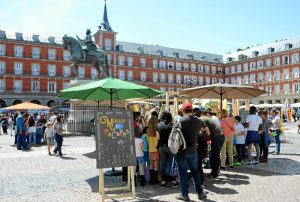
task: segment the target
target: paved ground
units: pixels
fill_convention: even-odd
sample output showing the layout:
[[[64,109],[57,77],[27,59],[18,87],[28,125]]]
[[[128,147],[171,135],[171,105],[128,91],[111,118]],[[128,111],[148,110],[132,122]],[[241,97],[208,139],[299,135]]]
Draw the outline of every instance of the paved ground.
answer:
[[[93,139],[89,137],[69,137],[64,139],[63,151],[66,155],[62,159],[54,156],[48,156],[46,147],[33,147],[31,151],[27,152],[17,151],[15,147],[10,146],[13,141],[13,137],[6,135],[7,136],[0,136],[0,201],[26,202],[61,201],[73,201],[71,202],[87,201],[91,202],[99,200],[98,187],[98,172],[93,152],[95,147]],[[277,156],[271,155],[268,164],[262,164],[251,167],[242,167],[224,171],[219,179],[212,180],[206,180],[205,186],[205,190],[208,194],[208,201],[287,201],[289,202],[300,201],[300,134],[297,134],[297,129],[295,124],[290,124],[287,128],[285,135],[288,143],[282,144],[282,154]],[[160,189],[159,185],[155,186],[148,185],[142,188],[137,186],[137,197],[133,199],[114,200],[117,201],[176,201],[174,197],[179,193],[179,188],[168,188],[164,190]],[[106,178],[106,182],[107,186],[114,186],[122,183],[119,177]],[[196,201],[196,195],[191,183],[191,191],[190,198]],[[274,151],[274,144],[269,150]],[[210,171],[205,170],[206,174]]]

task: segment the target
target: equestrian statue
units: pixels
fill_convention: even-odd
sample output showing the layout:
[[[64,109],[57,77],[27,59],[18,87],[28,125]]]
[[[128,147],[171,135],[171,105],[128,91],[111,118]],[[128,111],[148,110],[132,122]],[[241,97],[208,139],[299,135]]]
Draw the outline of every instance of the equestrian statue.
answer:
[[[76,67],[76,72],[77,76],[76,79],[78,76],[78,64],[88,64],[94,66],[98,73],[97,75],[92,75],[93,80],[94,79],[99,78],[105,78],[110,76],[109,73],[109,68],[107,55],[94,43],[92,39],[91,32],[88,28],[86,34],[86,36],[84,40],[80,39],[77,35],[77,41],[75,38],[65,35],[63,38],[63,45],[65,50],[69,49],[71,54],[71,61],[73,61],[73,64],[71,64],[71,67]]]

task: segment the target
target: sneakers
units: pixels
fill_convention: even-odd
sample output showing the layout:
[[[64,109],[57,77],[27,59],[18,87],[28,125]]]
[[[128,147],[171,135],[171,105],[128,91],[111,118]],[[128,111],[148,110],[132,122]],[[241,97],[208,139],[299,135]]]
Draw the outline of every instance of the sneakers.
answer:
[[[174,188],[179,187],[179,183],[177,182],[172,182],[172,187]]]
[[[272,154],[275,155],[279,155],[281,153],[277,151],[276,151]]]
[[[184,195],[180,194],[174,198],[178,199],[176,200],[189,201],[190,201],[190,199],[188,195],[186,196],[182,196]],[[199,196],[198,197],[199,199]]]
[[[161,183],[161,188],[164,189],[166,188],[166,183],[162,184]]]
[[[258,161],[255,161],[254,160],[253,165],[257,165],[261,162]]]
[[[199,194],[198,195],[198,199],[201,200],[208,198],[207,197],[207,196],[203,191]]]

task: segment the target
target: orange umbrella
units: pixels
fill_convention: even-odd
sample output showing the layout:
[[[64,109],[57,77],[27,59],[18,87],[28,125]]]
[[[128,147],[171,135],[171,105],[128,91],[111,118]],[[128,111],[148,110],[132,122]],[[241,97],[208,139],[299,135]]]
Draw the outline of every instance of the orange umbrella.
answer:
[[[46,106],[36,104],[29,102],[25,102],[23,103],[19,103],[21,104],[14,105],[4,108],[6,110],[49,110],[50,108]]]

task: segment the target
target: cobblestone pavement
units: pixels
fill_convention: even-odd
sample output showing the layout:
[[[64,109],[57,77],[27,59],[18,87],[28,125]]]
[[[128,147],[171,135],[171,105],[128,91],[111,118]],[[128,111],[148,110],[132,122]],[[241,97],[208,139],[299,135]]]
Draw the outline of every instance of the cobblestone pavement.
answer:
[[[65,154],[63,158],[48,155],[46,146],[32,147],[30,152],[17,151],[15,147],[10,146],[14,140],[12,136],[4,135],[0,135],[0,201],[9,201],[18,202],[67,201],[77,202],[86,201],[99,201],[100,197],[98,193],[98,172],[94,155],[95,144],[92,138],[88,137],[68,137],[64,139],[63,152]],[[205,189],[208,195],[207,201],[285,201],[289,202],[300,201],[300,134],[297,134],[297,129],[296,124],[289,124],[286,128],[285,135],[287,142],[282,144],[282,155],[271,155],[268,163],[250,167],[245,166],[224,171],[218,179],[210,180],[206,178]],[[174,188],[168,187],[163,191],[159,185],[148,185],[144,187],[137,187],[137,197],[134,199],[123,199],[114,201],[176,201],[175,197],[179,192],[179,188]],[[105,186],[116,186],[122,184],[120,177],[105,178]],[[191,183],[190,189],[191,193],[190,195],[191,199],[197,201],[197,197]],[[270,151],[274,151],[274,145],[271,145]],[[210,170],[205,170],[206,174]]]

